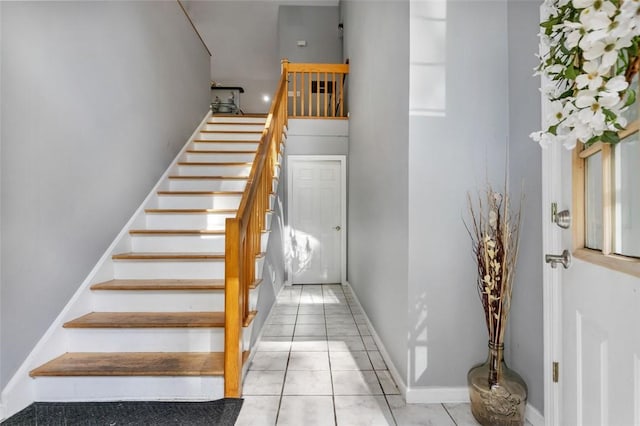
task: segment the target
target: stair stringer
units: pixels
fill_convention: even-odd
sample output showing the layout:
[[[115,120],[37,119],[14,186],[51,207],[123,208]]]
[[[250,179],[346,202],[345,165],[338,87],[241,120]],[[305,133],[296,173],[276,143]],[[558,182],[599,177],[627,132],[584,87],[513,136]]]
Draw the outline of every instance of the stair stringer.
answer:
[[[267,241],[261,242],[265,248],[264,260],[260,265],[260,269],[256,274],[262,277],[262,284],[258,287],[259,292],[251,309],[256,309],[258,313],[251,325],[251,329],[243,329],[243,350],[249,350],[249,358],[243,367],[243,378],[245,377],[252,360],[256,353],[255,348],[260,339],[267,321],[272,311],[276,296],[284,284],[286,272],[285,268],[286,256],[286,234],[284,226],[283,205],[284,192],[282,172],[282,166],[285,153],[286,141],[286,127],[285,130],[279,158],[279,164],[274,171],[273,194],[270,198],[270,211],[267,216],[266,225],[268,232]],[[282,259],[278,259],[276,254],[271,250],[279,250]],[[272,256],[276,258],[272,260]]]
[[[91,310],[93,305],[93,299],[90,286],[95,283],[112,279],[114,275],[114,263],[111,257],[114,253],[130,251],[131,245],[130,228],[143,227],[145,218],[145,208],[154,207],[158,205],[158,198],[157,191],[164,189],[163,185],[170,173],[177,168],[177,164],[189,146],[205,127],[207,122],[212,117],[209,110],[200,123],[151,190],[140,206],[135,212],[100,258],[95,266],[75,292],[12,377],[0,395],[3,410],[1,420],[11,416],[35,401],[37,396],[35,380],[28,375],[33,368],[67,351],[67,330],[62,327],[64,323]]]

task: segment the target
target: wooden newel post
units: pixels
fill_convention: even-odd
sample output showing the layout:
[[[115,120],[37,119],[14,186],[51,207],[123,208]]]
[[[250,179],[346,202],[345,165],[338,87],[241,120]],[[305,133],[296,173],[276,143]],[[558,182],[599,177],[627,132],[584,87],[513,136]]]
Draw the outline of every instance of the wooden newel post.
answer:
[[[225,325],[224,338],[225,342],[224,359],[224,397],[235,398],[241,397],[242,363],[241,337],[242,315],[240,307],[240,238],[240,221],[235,218],[226,218],[225,256]]]

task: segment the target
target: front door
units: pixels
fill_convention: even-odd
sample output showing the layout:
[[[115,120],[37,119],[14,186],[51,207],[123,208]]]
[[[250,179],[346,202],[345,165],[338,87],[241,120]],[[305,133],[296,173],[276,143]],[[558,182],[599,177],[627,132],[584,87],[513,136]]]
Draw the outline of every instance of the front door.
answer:
[[[289,175],[288,196],[289,210],[290,265],[291,281],[294,284],[343,283],[343,240],[345,233],[343,215],[344,158],[293,156],[288,156]]]
[[[586,250],[576,232],[586,235],[586,245],[601,245],[602,220],[615,221],[616,215],[637,216],[640,212],[620,205],[620,198],[609,207],[603,200],[612,199],[610,191],[603,187],[602,176],[607,176],[607,171],[603,173],[601,156],[595,155],[587,163],[579,163],[572,152],[560,146],[550,146],[543,150],[543,225],[545,254],[559,255],[566,249],[574,256],[568,270],[559,265],[553,270],[549,264],[544,265],[545,357],[545,416],[547,425],[597,425],[640,426],[640,277],[618,271],[614,262],[606,265],[617,256],[603,256],[600,250]],[[570,229],[562,229],[553,221],[551,204],[556,202],[559,210],[570,209],[573,217]],[[571,182],[587,169],[585,190]],[[604,238],[624,238],[629,229],[617,227],[618,236],[605,233]],[[636,201],[640,191],[639,178],[632,188]],[[581,219],[580,210],[586,211],[586,220]],[[638,262],[630,257],[625,262]],[[616,179],[614,170],[609,178]],[[627,144],[624,149],[634,150]]]

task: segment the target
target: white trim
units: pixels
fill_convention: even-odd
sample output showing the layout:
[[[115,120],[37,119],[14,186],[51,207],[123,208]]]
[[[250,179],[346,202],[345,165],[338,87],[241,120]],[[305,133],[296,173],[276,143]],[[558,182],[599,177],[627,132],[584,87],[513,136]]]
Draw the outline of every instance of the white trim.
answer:
[[[533,426],[541,426],[545,425],[545,417],[534,407],[528,403],[526,407],[525,414],[525,419]]]
[[[408,390],[405,380],[402,377],[393,363],[389,354],[367,315],[353,289],[347,281],[345,285],[349,290],[353,296],[354,300],[364,316],[368,327],[381,355],[384,360],[393,379],[401,394],[406,398]]]
[[[430,387],[426,386],[420,387],[408,387],[393,363],[384,345],[368,317],[351,285],[347,281],[345,285],[349,290],[353,296],[354,300],[364,316],[370,331],[379,351],[385,362],[391,375],[407,404],[455,403],[469,403],[469,394],[468,387]],[[525,410],[525,419],[530,422],[533,426],[543,426],[545,423],[545,417],[534,407],[528,403]]]
[[[410,387],[407,389],[406,400],[406,404],[422,404],[445,403],[469,403],[469,392],[468,387],[443,387],[419,386],[417,387]]]
[[[346,251],[347,231],[347,190],[346,167],[346,155],[287,155],[287,189],[288,193],[292,190],[293,180],[291,162],[300,161],[337,161],[340,163],[341,177],[341,252],[341,284],[346,285],[346,273],[347,269],[346,265],[347,249]],[[293,213],[292,203],[289,202],[289,196],[287,196],[287,230]],[[292,273],[291,262],[287,263],[287,279],[292,282]]]
[[[66,350],[64,331],[61,325],[71,317],[85,313],[91,307],[90,286],[96,282],[113,278],[113,267],[111,256],[116,250],[120,251],[130,245],[130,239],[128,231],[136,221],[144,217],[144,209],[157,195],[158,190],[194,138],[199,134],[200,130],[206,123],[211,115],[209,111],[152,189],[145,199],[98,261],[94,267],[26,358],[3,390],[0,397],[4,406],[4,415],[9,416],[13,415],[33,402],[35,397],[34,381],[29,375],[30,370],[54,357],[58,356]]]
[[[544,407],[546,415],[543,419],[546,426],[560,426],[561,413],[560,411],[562,391],[561,384],[553,382],[553,362],[558,362],[562,360],[561,321],[562,317],[561,306],[561,275],[560,268],[553,269],[544,263],[540,266],[543,268],[543,355]],[[558,253],[562,251],[562,244],[560,232],[551,222],[551,203],[562,200],[560,180],[561,155],[559,143],[542,149],[542,188],[542,216],[543,258],[546,253]],[[541,94],[541,128],[547,128],[546,119],[549,103]],[[540,6],[540,22],[546,19],[545,8]],[[539,48],[541,56],[545,54],[542,43]],[[543,76],[541,82],[541,88],[547,84]]]

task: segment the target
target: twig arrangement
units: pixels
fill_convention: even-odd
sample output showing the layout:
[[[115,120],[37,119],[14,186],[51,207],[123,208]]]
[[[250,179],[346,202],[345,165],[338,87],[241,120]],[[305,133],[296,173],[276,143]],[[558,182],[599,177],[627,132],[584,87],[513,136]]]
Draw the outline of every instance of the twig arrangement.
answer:
[[[504,336],[509,315],[514,275],[518,252],[522,200],[516,213],[511,213],[510,198],[506,190],[504,194],[494,191],[491,185],[487,185],[487,189],[478,195],[476,204],[468,193],[469,212],[471,217],[470,223],[465,223],[471,239],[478,270],[477,285],[477,290],[483,306],[490,343],[497,347],[504,343]]]

